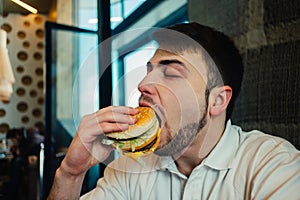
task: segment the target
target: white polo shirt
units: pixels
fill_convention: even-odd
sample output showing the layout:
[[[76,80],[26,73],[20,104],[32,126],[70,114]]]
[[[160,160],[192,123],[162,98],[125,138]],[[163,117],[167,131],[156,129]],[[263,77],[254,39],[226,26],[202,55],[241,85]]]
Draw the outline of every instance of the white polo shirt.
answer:
[[[233,125],[228,121],[225,132],[217,145],[205,160],[193,170],[189,177],[187,177],[179,172],[171,158],[167,157],[148,156],[141,164],[129,158],[121,157],[110,164],[106,169],[103,178],[99,179],[96,188],[82,197],[81,199],[101,199],[110,200],[114,199],[158,200],[203,199],[201,200],[215,199],[219,200],[227,199],[231,200],[244,199],[278,199],[289,200],[300,199],[300,152],[286,140],[257,131],[245,132],[238,127]]]

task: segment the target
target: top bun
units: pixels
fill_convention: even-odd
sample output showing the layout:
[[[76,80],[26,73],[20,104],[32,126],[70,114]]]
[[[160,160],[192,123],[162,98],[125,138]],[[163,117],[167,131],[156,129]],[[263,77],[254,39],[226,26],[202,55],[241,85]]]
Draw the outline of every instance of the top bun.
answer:
[[[136,118],[136,123],[132,125],[130,125],[128,129],[124,131],[118,132],[113,132],[105,135],[108,137],[120,140],[121,139],[128,139],[140,136],[153,126],[154,124],[157,120],[155,113],[150,107],[137,107],[137,108],[140,112],[132,117]]]

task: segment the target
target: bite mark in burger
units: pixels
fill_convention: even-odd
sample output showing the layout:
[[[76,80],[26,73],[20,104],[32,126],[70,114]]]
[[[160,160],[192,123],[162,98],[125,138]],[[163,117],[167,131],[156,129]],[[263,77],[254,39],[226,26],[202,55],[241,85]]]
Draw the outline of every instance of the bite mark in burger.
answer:
[[[103,139],[102,143],[108,145],[112,145],[116,148],[121,150],[125,155],[136,159],[141,156],[147,155],[150,153],[154,152],[158,145],[160,140],[160,134],[161,130],[159,126],[159,122],[153,109],[146,107],[137,107],[140,112],[132,117],[136,118],[136,124],[130,125],[128,129],[124,131],[110,133],[106,134],[107,139]]]

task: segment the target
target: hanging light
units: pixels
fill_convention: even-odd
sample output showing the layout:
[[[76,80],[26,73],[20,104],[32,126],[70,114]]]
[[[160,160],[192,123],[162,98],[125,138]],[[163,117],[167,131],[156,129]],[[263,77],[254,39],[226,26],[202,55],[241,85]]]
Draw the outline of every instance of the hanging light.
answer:
[[[13,2],[24,8],[29,11],[33,13],[33,14],[37,14],[38,10],[35,8],[19,0],[10,0]]]
[[[7,34],[5,30],[0,29],[0,100],[5,101],[9,101],[13,90],[12,86],[15,81],[15,78],[14,78],[12,69],[11,64],[9,58],[7,47]]]

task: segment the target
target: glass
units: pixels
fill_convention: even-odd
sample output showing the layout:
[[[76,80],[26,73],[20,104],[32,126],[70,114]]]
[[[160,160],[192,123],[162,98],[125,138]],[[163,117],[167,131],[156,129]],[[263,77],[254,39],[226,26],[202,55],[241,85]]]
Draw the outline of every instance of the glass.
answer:
[[[133,12],[145,2],[147,0],[112,0],[111,3],[111,29],[113,29],[116,27],[124,20]]]
[[[74,3],[74,26],[91,30],[95,30],[99,29],[97,27],[97,0],[75,0]]]
[[[131,13],[135,11],[138,7],[146,1],[147,0],[125,0],[124,3],[124,18],[128,17]]]
[[[45,120],[46,130],[45,137],[43,181],[43,191],[46,195],[50,189],[55,171],[60,162],[64,152],[60,148],[68,147],[72,139],[76,132],[80,119],[84,114],[92,112],[98,109],[99,101],[99,95],[98,84],[98,53],[96,49],[98,37],[97,32],[56,23],[47,22],[45,27],[46,33],[46,41],[48,45],[46,49],[46,89],[45,98],[46,102],[45,107]],[[90,181],[84,184],[83,188],[90,190]],[[100,176],[96,174],[93,173],[93,177]],[[91,176],[89,171],[86,176]],[[91,82],[95,84],[91,87]],[[90,98],[91,93],[94,98]],[[57,154],[58,151],[62,154]]]
[[[76,33],[62,30],[58,30],[56,33],[56,38],[53,50],[56,52],[56,60],[54,60],[56,68],[56,117],[59,123],[73,136],[76,133],[74,123],[75,118],[80,118],[85,114],[93,112],[94,110],[98,108],[99,100],[98,92],[94,92],[97,86],[92,87],[91,84],[98,80],[98,71],[97,58],[89,56],[97,44],[97,35],[93,35],[84,33]],[[84,68],[84,62],[93,63],[92,67]],[[86,98],[93,93],[94,99]]]
[[[121,105],[121,104],[134,107],[138,106],[138,100],[140,96],[140,92],[138,90],[138,84],[140,83],[147,73],[146,64],[150,59],[153,55],[157,47],[157,42],[150,42],[145,45],[137,49],[136,50],[125,55],[123,60],[124,62],[124,71],[118,79],[115,78],[113,81],[113,97],[115,105]],[[119,65],[113,65],[114,69],[115,74]],[[118,75],[116,73],[115,77]]]

